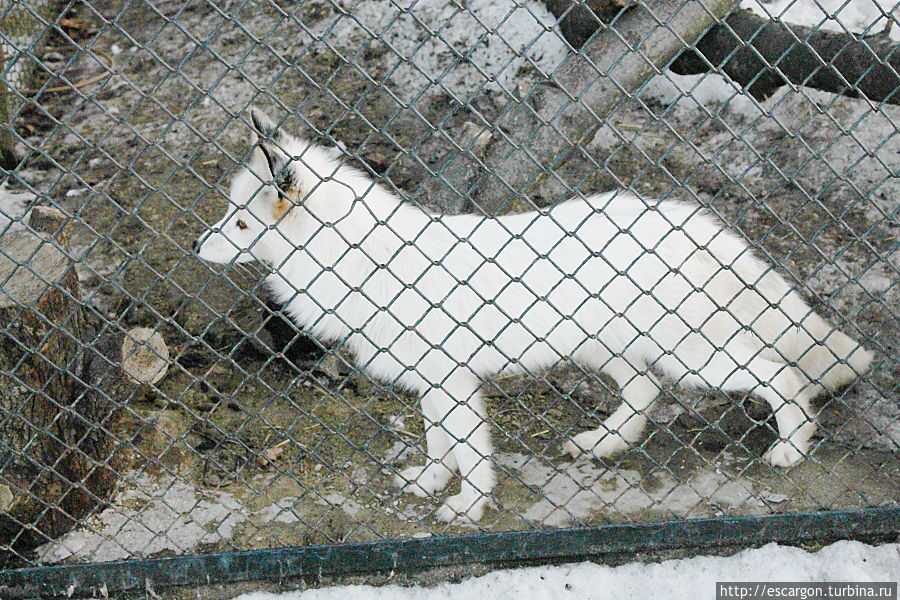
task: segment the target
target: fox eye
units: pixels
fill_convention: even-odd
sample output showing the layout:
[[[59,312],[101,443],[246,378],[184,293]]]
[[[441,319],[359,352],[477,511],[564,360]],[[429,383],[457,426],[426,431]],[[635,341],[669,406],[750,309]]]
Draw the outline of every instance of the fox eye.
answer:
[[[240,230],[244,230],[248,227],[246,223],[242,220],[238,220],[236,224],[237,226]]]

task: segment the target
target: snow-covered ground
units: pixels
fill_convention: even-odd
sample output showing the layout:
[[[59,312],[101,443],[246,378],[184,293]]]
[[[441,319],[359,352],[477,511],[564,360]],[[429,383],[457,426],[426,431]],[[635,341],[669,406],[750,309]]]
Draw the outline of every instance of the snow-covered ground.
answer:
[[[35,198],[34,194],[27,192],[9,190],[5,180],[0,186],[0,235],[8,231],[12,231],[23,229],[28,221],[28,211]]]
[[[664,598],[668,600],[714,598],[717,582],[895,582],[900,580],[900,544],[872,546],[856,542],[840,541],[813,553],[797,548],[770,544],[758,549],[745,550],[729,557],[704,556],[653,563],[633,563],[612,567],[587,562],[575,564],[502,570],[456,583],[443,583],[433,587],[367,586],[341,586],[280,594],[253,593],[240,596],[239,600],[446,600],[481,598],[496,600],[554,600],[568,598],[583,600]]]
[[[882,32],[886,27],[889,17],[895,22],[890,32],[891,39],[900,40],[900,27],[896,27],[896,21],[900,16],[897,0],[742,0],[741,7],[752,10],[758,14],[772,18],[777,18],[788,23],[809,26],[816,26],[825,30],[868,35]]]
[[[407,101],[429,96],[442,90],[462,100],[482,89],[493,91],[513,88],[522,67],[529,65],[546,74],[552,72],[568,54],[567,46],[555,26],[557,21],[540,1],[530,0],[523,2],[496,2],[492,0],[472,0],[468,2],[370,0],[356,4],[349,15],[321,22],[312,33],[329,45],[354,49],[369,47],[377,37],[389,47],[390,78],[397,92]]]

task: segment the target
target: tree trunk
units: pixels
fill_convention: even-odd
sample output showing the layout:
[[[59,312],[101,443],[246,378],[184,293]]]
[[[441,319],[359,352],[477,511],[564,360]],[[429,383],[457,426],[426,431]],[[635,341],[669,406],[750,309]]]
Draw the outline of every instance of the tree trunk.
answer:
[[[0,488],[5,487],[6,505],[0,507],[0,549],[18,552],[63,534],[107,500],[115,482],[109,463],[115,440],[108,431],[114,414],[109,404],[81,380],[85,365],[84,339],[86,324],[85,313],[78,299],[78,280],[72,264],[59,248],[46,238],[27,231],[16,231],[0,237],[0,370]]]
[[[900,104],[900,52],[888,36],[880,34],[866,37],[845,33],[835,33],[764,18],[745,10],[737,10],[728,15],[724,24],[716,24],[697,41],[695,49],[685,49],[670,65],[672,71],[682,75],[721,71],[759,100],[767,98],[778,88],[789,83],[853,97],[863,96],[873,101]],[[606,28],[611,15],[607,0],[589,0],[583,3],[572,0],[545,0],[546,7],[559,19],[562,33],[573,47],[580,48],[595,32]]]

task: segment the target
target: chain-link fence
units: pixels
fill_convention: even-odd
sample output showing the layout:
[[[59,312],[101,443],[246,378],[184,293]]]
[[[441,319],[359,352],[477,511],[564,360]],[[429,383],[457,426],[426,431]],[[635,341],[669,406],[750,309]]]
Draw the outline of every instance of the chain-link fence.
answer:
[[[898,272],[899,54],[892,0],[671,1],[301,0],[118,0],[110,2],[3,3],[0,21],[9,159],[0,200],[0,595],[83,593],[140,586],[432,566],[454,562],[576,557],[612,551],[897,534],[900,524]]]

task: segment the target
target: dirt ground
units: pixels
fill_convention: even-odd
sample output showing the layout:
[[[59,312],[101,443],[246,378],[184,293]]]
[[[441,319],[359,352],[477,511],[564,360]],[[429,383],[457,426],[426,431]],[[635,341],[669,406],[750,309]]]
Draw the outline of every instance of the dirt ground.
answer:
[[[617,391],[610,381],[572,367],[485,382],[501,474],[492,506],[477,526],[446,525],[433,519],[441,498],[421,499],[401,494],[389,482],[398,468],[421,461],[422,425],[415,399],[358,373],[343,350],[289,364],[265,322],[272,317],[258,269],[212,268],[193,256],[190,243],[222,212],[229,179],[249,149],[245,110],[250,103],[266,107],[293,130],[341,148],[357,164],[405,197],[439,211],[428,200],[467,123],[490,123],[513,98],[497,88],[464,89],[412,83],[398,75],[413,68],[390,43],[399,26],[382,23],[382,41],[361,42],[368,34],[327,2],[278,2],[265,10],[226,1],[214,12],[206,2],[162,2],[157,9],[116,1],[68,15],[92,29],[77,42],[114,58],[115,76],[74,93],[44,93],[20,115],[29,158],[17,176],[78,221],[70,250],[102,338],[139,326],[162,332],[173,357],[166,377],[155,387],[138,388],[113,375],[99,383],[121,407],[120,488],[113,504],[55,543],[42,546],[28,562],[48,564],[202,552],[573,525],[896,505],[900,498],[900,344],[897,228],[900,108],[872,107],[864,101],[794,92],[766,101],[773,118],[728,106],[668,105],[648,97],[621,105],[589,145],[597,166],[571,159],[529,190],[536,204],[624,186],[647,195],[693,199],[711,208],[797,284],[814,307],[877,354],[872,372],[854,386],[817,401],[820,427],[810,459],[788,470],[771,468],[758,458],[775,439],[772,415],[754,399],[698,390],[667,389],[643,444],[607,462],[568,459],[559,448],[568,435],[593,427],[617,405]],[[73,82],[100,73],[102,63],[56,38],[65,77]],[[540,71],[525,64],[514,75],[520,90],[541,81]]]

